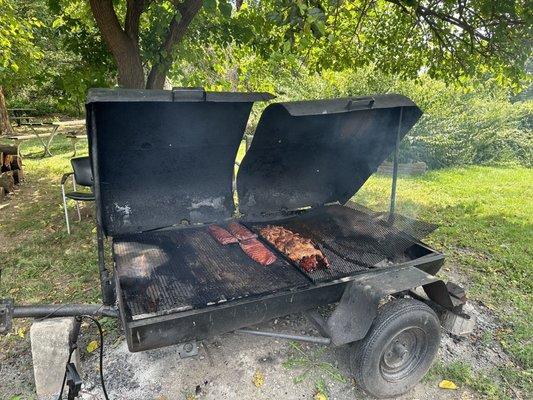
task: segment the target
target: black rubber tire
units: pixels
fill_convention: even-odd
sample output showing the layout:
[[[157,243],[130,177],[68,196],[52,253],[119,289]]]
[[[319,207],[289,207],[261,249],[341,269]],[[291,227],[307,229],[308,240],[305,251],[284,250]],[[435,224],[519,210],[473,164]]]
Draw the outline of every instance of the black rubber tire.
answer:
[[[430,307],[420,301],[409,299],[398,299],[385,304],[379,309],[378,314],[365,338],[353,345],[350,357],[350,365],[357,384],[367,393],[378,398],[385,398],[396,397],[409,391],[422,379],[429,369],[437,353],[440,343],[441,331],[438,317]]]

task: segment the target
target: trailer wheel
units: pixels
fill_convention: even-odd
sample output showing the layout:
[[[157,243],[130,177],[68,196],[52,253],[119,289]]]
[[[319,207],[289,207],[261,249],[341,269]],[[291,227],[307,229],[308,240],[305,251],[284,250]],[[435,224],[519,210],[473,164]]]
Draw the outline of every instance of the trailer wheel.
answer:
[[[378,314],[365,338],[355,343],[351,356],[350,364],[357,384],[366,392],[378,398],[394,397],[402,394],[413,388],[428,371],[437,352],[440,344],[440,326],[438,317],[430,307],[420,301],[409,299],[401,299],[389,302],[380,308]]]

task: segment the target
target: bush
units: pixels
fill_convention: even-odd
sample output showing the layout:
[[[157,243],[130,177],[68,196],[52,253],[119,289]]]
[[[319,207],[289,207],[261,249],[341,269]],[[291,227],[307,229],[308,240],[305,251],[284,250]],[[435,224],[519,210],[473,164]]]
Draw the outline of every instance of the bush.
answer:
[[[278,101],[349,96],[358,96],[383,93],[402,93],[413,99],[425,113],[402,143],[401,152],[401,162],[424,161],[432,168],[471,164],[517,164],[531,166],[533,158],[532,150],[533,100],[526,100],[513,103],[510,99],[511,92],[490,80],[484,82],[466,81],[459,86],[449,85],[422,75],[417,81],[405,80],[386,75],[371,67],[339,72],[323,70],[320,74],[308,72],[299,60],[275,55],[268,61],[240,47],[230,46],[225,49],[207,49],[205,57],[200,60],[184,62],[175,66],[171,76],[177,86],[202,86],[212,90],[268,90],[278,95]],[[262,106],[255,107],[251,119],[252,126],[256,123]]]

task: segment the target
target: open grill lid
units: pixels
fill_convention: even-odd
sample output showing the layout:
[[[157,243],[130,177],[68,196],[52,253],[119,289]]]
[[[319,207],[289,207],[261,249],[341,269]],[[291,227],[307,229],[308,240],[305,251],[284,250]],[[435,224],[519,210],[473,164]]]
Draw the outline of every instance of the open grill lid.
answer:
[[[179,224],[192,224],[218,221],[231,217],[234,211],[232,185],[235,157],[244,132],[253,102],[271,99],[272,95],[265,93],[212,93],[197,89],[165,91],[116,89],[94,89],[89,92],[87,103],[87,122],[99,220],[106,234],[113,236],[144,231]]]
[[[423,113],[411,100],[404,96],[392,94],[369,97],[278,103],[269,105],[262,114],[254,136],[252,144],[240,166],[237,178],[240,211],[248,219],[271,218],[282,211],[318,206],[337,201],[342,204],[351,198],[378,167],[394,150],[397,135],[403,138]]]

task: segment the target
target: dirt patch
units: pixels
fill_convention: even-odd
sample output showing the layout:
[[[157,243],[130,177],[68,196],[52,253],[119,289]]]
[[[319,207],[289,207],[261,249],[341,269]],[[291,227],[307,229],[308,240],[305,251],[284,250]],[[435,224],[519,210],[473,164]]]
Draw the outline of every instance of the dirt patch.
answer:
[[[108,390],[113,398],[125,398],[133,400],[150,398],[173,399],[186,399],[188,395],[209,399],[267,399],[280,398],[290,400],[313,398],[317,381],[322,380],[326,383],[331,399],[346,400],[366,398],[349,375],[347,356],[349,349],[345,347],[322,351],[320,346],[301,345],[302,352],[313,356],[319,352],[318,362],[331,364],[337,369],[343,381],[337,380],[317,365],[302,379],[303,369],[285,368],[284,363],[291,357],[292,349],[286,341],[238,334],[227,334],[203,342],[199,348],[199,354],[196,358],[180,359],[175,346],[141,353],[129,353],[125,342],[119,342],[117,346],[106,350],[104,365]],[[498,326],[490,311],[481,304],[473,303],[466,309],[480,321],[472,337],[459,339],[444,333],[439,358],[445,363],[460,361],[472,364],[474,369],[487,369],[512,363],[509,358],[496,343],[486,343],[483,334],[488,331],[494,331]],[[470,390],[462,388],[457,391],[447,391],[439,389],[436,382],[422,382],[410,393],[400,399],[419,399],[474,398]],[[272,330],[302,334],[316,334],[303,317],[296,315],[279,319],[260,325],[259,329]],[[84,399],[92,399],[100,393],[96,357],[92,356],[85,365],[85,376]],[[265,377],[265,384],[258,388],[251,382],[256,371],[260,371]]]
[[[442,361],[446,363],[460,360],[469,364],[473,370],[488,369],[511,365],[515,365],[510,357],[506,354],[497,341],[493,340],[493,337],[501,326],[492,312],[480,302],[470,301],[465,306],[465,310],[471,317],[476,318],[476,326],[474,332],[466,338],[460,338],[447,334],[443,336],[440,353]]]
[[[198,356],[181,360],[175,346],[138,353],[130,353],[123,338],[112,335],[106,337],[104,363],[105,380],[110,398],[134,400],[149,399],[270,399],[277,398],[290,400],[313,399],[318,381],[324,381],[329,393],[329,398],[340,400],[369,399],[350,377],[348,362],[349,350],[347,346],[335,349],[305,344],[300,345],[301,352],[318,361],[303,377],[306,368],[287,368],[287,361],[297,354],[288,341],[228,333],[200,343]],[[458,361],[469,364],[474,371],[483,371],[514,364],[510,358],[492,338],[500,326],[491,311],[480,302],[470,302],[464,310],[477,319],[475,331],[468,338],[460,338],[444,333],[439,354],[440,362],[447,364]],[[15,395],[30,399],[34,397],[33,380],[29,342],[27,338],[9,342],[11,346],[0,360],[0,370],[2,377],[0,388],[0,397],[9,399]],[[438,388],[438,379],[420,383],[413,391],[399,399],[433,400],[437,399],[472,399],[480,397],[464,386],[456,391],[448,391]],[[81,399],[103,399],[98,374],[98,354],[85,354],[82,360],[82,374],[84,381]],[[302,315],[291,315],[259,325],[258,329],[308,335],[317,335]],[[258,388],[252,382],[254,374],[258,371],[264,376],[265,383]],[[333,366],[342,380],[334,378],[327,370],[320,367],[321,363]],[[89,334],[85,331],[80,341],[80,347],[84,350]]]

